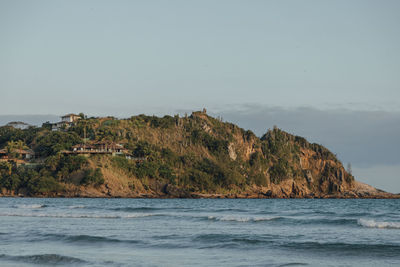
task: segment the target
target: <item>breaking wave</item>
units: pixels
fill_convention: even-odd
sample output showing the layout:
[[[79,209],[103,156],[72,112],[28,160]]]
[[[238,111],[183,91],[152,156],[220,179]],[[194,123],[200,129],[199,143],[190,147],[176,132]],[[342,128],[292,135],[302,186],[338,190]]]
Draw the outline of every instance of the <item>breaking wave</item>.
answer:
[[[227,215],[225,216],[208,216],[208,220],[216,221],[237,222],[252,222],[275,221],[279,221],[284,222],[290,224],[321,224],[342,225],[351,224],[356,225],[356,219],[333,219],[321,218],[315,219],[297,218],[278,216],[241,216]]]
[[[143,214],[145,213],[137,214],[109,214],[111,215],[105,214],[66,214],[58,213],[59,214],[44,213],[0,213],[0,217],[38,217],[59,218],[87,218],[108,219],[120,219],[139,218],[153,216],[162,216],[158,214]]]
[[[362,266],[397,265],[400,261],[400,245],[397,232],[400,227],[399,200],[196,200],[177,199],[171,200],[143,199],[44,199],[37,200],[0,198],[0,243],[6,244],[0,250],[0,266],[104,266],[159,265],[164,262],[176,262],[176,265],[199,266],[266,266],[277,267],[306,265],[313,266],[339,265]]]
[[[18,205],[14,206],[15,208],[24,209],[38,209],[47,207],[47,205],[41,204],[21,204],[23,205]]]
[[[48,240],[57,241],[61,241],[69,243],[84,243],[82,244],[89,243],[91,244],[96,243],[127,243],[134,244],[141,243],[140,241],[134,240],[130,240],[113,238],[101,236],[85,235],[75,235],[55,234],[46,234],[30,240],[34,242]]]
[[[291,266],[289,267],[294,266],[306,266],[310,264],[298,262],[294,262],[292,263],[287,263],[279,265],[278,267],[287,267]]]
[[[276,220],[284,218],[279,216],[273,217],[274,216],[260,217],[254,216],[250,217],[244,216],[234,216],[228,215],[226,216],[208,216],[208,220],[219,221],[224,221],[243,222],[252,222],[269,221]]]
[[[111,210],[117,211],[132,212],[134,212],[149,211],[153,211],[160,210],[160,208],[146,207],[123,207],[121,208],[115,208]]]
[[[373,220],[363,219],[359,219],[358,222],[359,225],[365,227],[369,228],[392,229],[400,229],[400,222],[387,222],[383,221],[381,222]]]
[[[86,206],[84,205],[72,205],[67,207],[70,209],[79,209],[86,208]]]

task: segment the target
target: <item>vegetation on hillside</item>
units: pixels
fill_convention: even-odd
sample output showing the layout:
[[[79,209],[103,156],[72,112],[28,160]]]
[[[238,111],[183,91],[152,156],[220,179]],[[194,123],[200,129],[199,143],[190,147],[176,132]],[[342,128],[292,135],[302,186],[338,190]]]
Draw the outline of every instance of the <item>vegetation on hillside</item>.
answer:
[[[313,190],[324,190],[326,182],[328,193],[340,189],[341,184],[351,184],[354,179],[351,174],[347,173],[335,155],[321,145],[308,143],[304,138],[292,135],[275,127],[260,138],[256,137],[251,131],[246,131],[233,124],[223,122],[202,112],[195,112],[190,116],[166,116],[162,117],[139,115],[124,119],[117,119],[113,117],[97,118],[87,118],[82,115],[75,125],[64,131],[52,131],[48,124],[38,127],[21,130],[10,127],[0,127],[0,149],[15,146],[30,147],[36,154],[36,159],[28,164],[18,164],[14,162],[0,162],[0,187],[5,191],[33,195],[54,195],[72,187],[101,187],[108,182],[104,170],[122,173],[130,180],[131,189],[155,190],[154,185],[168,184],[190,192],[209,193],[242,192],[253,186],[266,187],[291,179],[308,181],[308,187]],[[60,153],[74,145],[83,143],[85,134],[88,142],[106,140],[123,144],[133,157],[146,159],[141,161],[128,159],[123,156],[99,155],[88,157]]]

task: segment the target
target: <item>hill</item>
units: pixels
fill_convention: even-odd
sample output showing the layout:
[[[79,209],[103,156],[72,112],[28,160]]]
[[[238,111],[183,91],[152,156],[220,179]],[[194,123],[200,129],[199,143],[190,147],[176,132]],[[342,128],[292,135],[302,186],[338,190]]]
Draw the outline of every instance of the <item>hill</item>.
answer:
[[[275,127],[259,138],[250,131],[209,116],[204,112],[193,112],[189,117],[167,116],[161,117],[140,115],[125,119],[117,119],[113,117],[87,118],[81,114],[82,118],[55,131],[51,124],[25,129],[16,129],[12,127],[0,127],[0,146],[7,155],[0,163],[0,188],[3,196],[97,197],[166,197],[277,198],[381,198],[398,197],[357,182],[351,174],[347,172],[336,156],[323,146],[310,143],[302,137],[292,135]],[[22,159],[22,151],[30,148],[36,154],[33,160]],[[121,147],[119,151],[104,152],[104,144]],[[101,152],[96,145],[103,144]]]

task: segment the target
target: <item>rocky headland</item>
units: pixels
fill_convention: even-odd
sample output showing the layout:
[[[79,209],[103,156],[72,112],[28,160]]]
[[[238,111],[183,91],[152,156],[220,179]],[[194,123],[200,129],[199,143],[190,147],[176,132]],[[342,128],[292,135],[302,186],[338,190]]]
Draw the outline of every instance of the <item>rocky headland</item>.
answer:
[[[82,114],[72,122],[64,125],[60,124],[55,130],[53,125],[47,122],[41,127],[31,127],[27,129],[16,129],[10,126],[0,127],[0,145],[5,155],[0,162],[0,196],[43,197],[115,197],[138,198],[399,198],[399,195],[388,193],[359,182],[344,167],[337,157],[322,145],[309,143],[306,139],[288,133],[276,127],[269,130],[260,138],[251,132],[235,125],[210,116],[204,112],[194,112],[189,116],[168,116],[160,117],[140,115],[125,119],[117,119],[112,117],[88,118]],[[30,160],[22,159],[22,149],[30,149],[34,155]]]

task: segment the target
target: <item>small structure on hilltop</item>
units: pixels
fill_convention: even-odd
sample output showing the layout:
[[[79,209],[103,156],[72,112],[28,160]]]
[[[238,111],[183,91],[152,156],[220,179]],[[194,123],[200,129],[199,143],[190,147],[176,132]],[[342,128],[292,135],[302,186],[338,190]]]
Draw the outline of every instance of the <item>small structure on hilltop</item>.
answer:
[[[16,129],[22,129],[20,130],[28,129],[31,125],[28,124],[24,122],[20,121],[12,121],[14,122],[10,122],[5,125],[11,127],[12,127]]]
[[[75,122],[81,118],[80,116],[72,113],[71,113],[63,116],[61,116],[61,121],[56,123],[52,124],[52,129],[53,131],[57,131],[63,129],[67,129],[75,124]]]
[[[72,123],[82,118],[78,115],[70,113],[71,114],[67,114],[61,117],[63,123],[64,122],[68,122]]]

